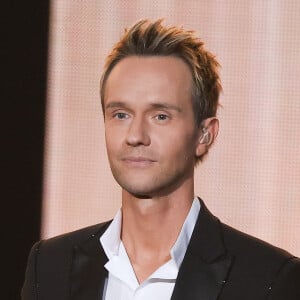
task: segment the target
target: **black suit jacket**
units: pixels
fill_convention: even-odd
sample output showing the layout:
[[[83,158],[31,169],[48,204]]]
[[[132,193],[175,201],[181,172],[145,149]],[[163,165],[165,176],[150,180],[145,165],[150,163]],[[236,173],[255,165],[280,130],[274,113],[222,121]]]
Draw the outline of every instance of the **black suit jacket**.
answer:
[[[284,251],[255,238],[238,231],[222,223],[210,213],[201,200],[201,210],[196,224],[185,256],[180,268],[171,300],[259,300],[263,299],[284,300],[300,300],[300,260]],[[102,300],[105,279],[108,274],[104,267],[107,258],[99,241],[99,237],[104,233],[110,222],[106,222],[36,243],[30,252],[22,294],[22,300]]]

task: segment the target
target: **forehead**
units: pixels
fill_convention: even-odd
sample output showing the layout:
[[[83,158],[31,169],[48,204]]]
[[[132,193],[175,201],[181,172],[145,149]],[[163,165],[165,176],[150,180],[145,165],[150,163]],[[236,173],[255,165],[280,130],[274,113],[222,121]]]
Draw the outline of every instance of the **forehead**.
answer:
[[[131,56],[123,59],[114,67],[108,77],[106,84],[104,102],[111,100],[118,101],[120,97],[126,99],[126,97],[141,99],[147,98],[150,100],[155,100],[158,98],[162,98],[166,100],[170,98],[177,99],[182,98],[191,97],[192,76],[188,65],[180,58],[172,56]]]

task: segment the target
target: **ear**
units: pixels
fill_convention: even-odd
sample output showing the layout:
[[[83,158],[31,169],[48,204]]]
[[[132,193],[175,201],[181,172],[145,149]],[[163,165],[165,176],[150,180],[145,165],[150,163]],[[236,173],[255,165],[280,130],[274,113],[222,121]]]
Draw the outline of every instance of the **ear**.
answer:
[[[215,140],[217,136],[219,128],[219,121],[216,117],[212,117],[204,120],[199,128],[198,141],[196,149],[196,153],[195,153],[197,157],[200,157],[206,153]]]

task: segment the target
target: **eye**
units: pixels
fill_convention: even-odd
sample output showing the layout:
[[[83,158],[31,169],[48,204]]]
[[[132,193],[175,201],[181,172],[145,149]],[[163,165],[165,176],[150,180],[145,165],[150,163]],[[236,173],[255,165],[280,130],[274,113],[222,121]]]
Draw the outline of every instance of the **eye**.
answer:
[[[159,114],[155,116],[156,119],[160,121],[163,121],[169,119],[168,115],[164,114]]]
[[[120,119],[118,120],[123,120],[128,118],[128,114],[127,114],[123,112],[118,112],[114,114],[113,113],[113,118]]]

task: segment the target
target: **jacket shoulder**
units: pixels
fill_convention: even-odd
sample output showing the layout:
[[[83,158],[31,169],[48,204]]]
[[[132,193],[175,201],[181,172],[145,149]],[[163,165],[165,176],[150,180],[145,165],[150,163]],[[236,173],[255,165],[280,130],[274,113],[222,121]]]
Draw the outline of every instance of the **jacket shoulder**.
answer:
[[[300,291],[300,260],[287,251],[262,240],[233,228],[225,224],[221,223],[223,234],[224,243],[227,250],[234,258],[234,263],[230,273],[226,287],[224,290],[224,294],[231,290],[232,282],[241,287],[246,284],[245,289],[251,285],[258,295],[260,293],[262,298],[269,294],[270,299],[299,299]],[[285,294],[288,298],[279,298]]]
[[[256,257],[262,256],[262,259],[268,259],[274,260],[275,258],[280,259],[287,259],[292,257],[293,255],[287,251],[251,235],[236,229],[223,223],[221,223],[224,238],[224,242],[227,248],[232,252],[237,255],[245,255],[249,257],[255,256]]]
[[[48,239],[44,239],[37,242],[33,245],[29,254],[25,276],[25,280],[22,289],[22,300],[36,299],[38,293],[42,291],[48,293],[51,289],[43,287],[48,285],[55,286],[58,291],[59,289],[61,299],[67,299],[68,295],[69,277],[65,274],[69,274],[72,263],[74,249],[78,245],[83,244],[93,238],[97,239],[102,235],[110,223],[109,221],[80,229],[53,237]],[[101,249],[100,242],[99,243],[99,250]]]
[[[111,221],[106,221],[108,222],[104,222],[86,227],[82,228],[53,237],[39,241],[40,242],[36,243],[36,247],[51,248],[62,247],[66,248],[76,246],[74,245],[80,244],[84,242],[90,238],[96,236],[101,236],[107,228]]]

